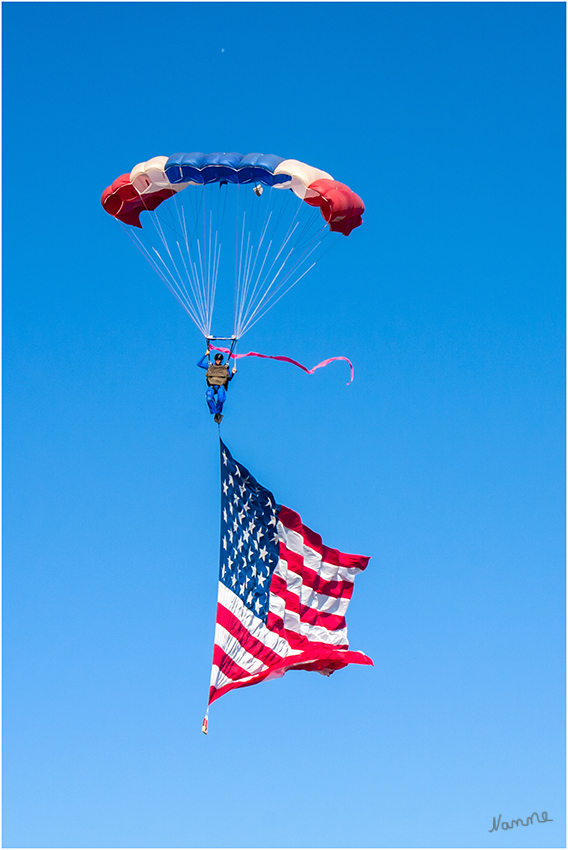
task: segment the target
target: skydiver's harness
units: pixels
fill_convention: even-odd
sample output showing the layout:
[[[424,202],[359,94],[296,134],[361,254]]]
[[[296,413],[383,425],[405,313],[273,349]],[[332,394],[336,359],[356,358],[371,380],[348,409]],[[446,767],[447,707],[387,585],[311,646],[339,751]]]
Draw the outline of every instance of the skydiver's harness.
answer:
[[[205,377],[206,377],[207,385],[216,387],[223,386],[228,389],[228,383],[231,379],[230,370],[230,358],[237,341],[236,339],[232,339],[230,348],[230,352],[227,358],[226,364],[222,365],[211,363],[209,348],[210,340],[207,340],[207,355],[209,363]]]
[[[229,374],[229,370],[227,366],[214,364],[209,364],[206,373],[206,379],[208,386],[219,386],[228,384]]]

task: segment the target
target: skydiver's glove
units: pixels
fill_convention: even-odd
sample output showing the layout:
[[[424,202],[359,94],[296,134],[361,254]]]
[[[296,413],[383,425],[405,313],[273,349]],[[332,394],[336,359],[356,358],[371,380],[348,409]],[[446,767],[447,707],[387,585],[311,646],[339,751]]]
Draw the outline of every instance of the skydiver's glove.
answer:
[[[232,374],[234,375],[237,371],[237,367],[235,365],[232,370]]]

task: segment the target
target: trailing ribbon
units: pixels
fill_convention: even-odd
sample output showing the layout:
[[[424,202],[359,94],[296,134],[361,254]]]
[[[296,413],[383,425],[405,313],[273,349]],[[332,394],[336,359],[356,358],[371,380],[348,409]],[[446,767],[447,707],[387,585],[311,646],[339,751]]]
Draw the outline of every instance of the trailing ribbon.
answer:
[[[219,348],[211,345],[210,349],[227,354],[234,359],[238,359],[253,356],[265,359],[271,359],[286,362],[294,365],[300,368],[308,374],[312,374],[318,369],[326,366],[333,361],[340,360],[346,361],[349,365],[351,372],[351,376],[350,381],[346,384],[348,385],[353,381],[354,373],[353,367],[351,361],[347,358],[342,356],[332,357],[321,362],[311,369],[307,368],[298,362],[285,356],[278,356],[266,355],[252,351],[244,354],[232,354],[228,348]]]

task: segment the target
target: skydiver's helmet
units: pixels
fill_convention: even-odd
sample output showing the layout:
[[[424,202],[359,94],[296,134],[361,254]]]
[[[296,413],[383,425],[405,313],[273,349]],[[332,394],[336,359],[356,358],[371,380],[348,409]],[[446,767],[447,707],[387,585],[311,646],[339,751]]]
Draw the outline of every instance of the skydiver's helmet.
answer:
[[[263,189],[262,184],[258,183],[254,186],[253,190],[255,194],[259,197],[263,194]]]
[[[214,358],[216,366],[217,365],[222,365],[223,359],[223,355],[220,353],[216,353]]]

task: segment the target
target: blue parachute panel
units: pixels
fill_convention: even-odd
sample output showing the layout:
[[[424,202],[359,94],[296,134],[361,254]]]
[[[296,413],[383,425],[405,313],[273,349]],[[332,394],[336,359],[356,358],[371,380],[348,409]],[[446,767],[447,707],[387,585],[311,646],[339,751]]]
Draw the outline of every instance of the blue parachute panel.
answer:
[[[190,182],[203,184],[224,181],[232,183],[243,183],[260,182],[270,186],[287,181],[289,177],[285,175],[274,175],[274,170],[285,159],[272,154],[251,153],[244,156],[236,152],[215,152],[207,155],[199,152],[173,154],[165,164],[165,172],[170,183]]]

